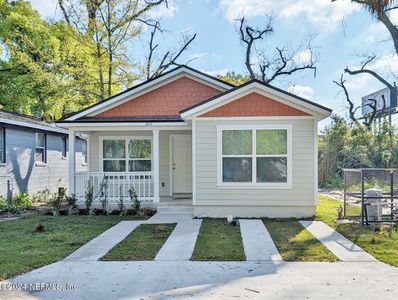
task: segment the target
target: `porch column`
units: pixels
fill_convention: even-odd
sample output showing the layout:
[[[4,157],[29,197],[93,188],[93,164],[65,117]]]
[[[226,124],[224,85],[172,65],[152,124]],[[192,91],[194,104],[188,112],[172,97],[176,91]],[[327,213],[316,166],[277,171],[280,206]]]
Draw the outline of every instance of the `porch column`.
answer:
[[[71,129],[69,129],[68,142],[69,146],[68,159],[68,191],[67,191],[69,195],[75,193],[75,165],[76,167],[75,160],[75,131]]]
[[[153,130],[153,169],[154,189],[154,202],[159,202],[159,190],[160,186],[159,181],[159,174],[160,170],[159,165],[159,130]]]

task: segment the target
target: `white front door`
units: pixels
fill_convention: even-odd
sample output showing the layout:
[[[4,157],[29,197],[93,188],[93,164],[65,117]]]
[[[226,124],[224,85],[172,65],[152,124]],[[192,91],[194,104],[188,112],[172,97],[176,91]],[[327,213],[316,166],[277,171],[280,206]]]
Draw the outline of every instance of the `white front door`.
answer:
[[[173,189],[173,193],[192,193],[192,137],[189,135],[176,135],[172,137],[172,162]]]

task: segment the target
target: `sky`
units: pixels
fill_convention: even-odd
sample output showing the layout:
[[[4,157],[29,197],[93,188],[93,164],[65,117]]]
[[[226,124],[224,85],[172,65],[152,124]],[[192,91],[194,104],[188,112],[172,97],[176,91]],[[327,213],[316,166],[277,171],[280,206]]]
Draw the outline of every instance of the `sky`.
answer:
[[[334,113],[344,116],[348,115],[347,105],[342,90],[332,82],[338,79],[347,65],[353,69],[361,65],[364,54],[377,54],[376,60],[369,66],[393,81],[392,73],[398,74],[398,60],[387,31],[383,25],[372,17],[366,10],[348,0],[338,0],[333,3],[329,0],[169,0],[168,8],[162,6],[152,13],[152,17],[160,18],[162,26],[166,31],[161,39],[161,48],[166,49],[175,49],[180,41],[182,33],[197,33],[197,37],[189,49],[182,58],[181,62],[195,59],[188,65],[212,75],[225,73],[231,71],[247,74],[244,62],[244,48],[239,41],[236,19],[245,16],[250,25],[261,26],[265,24],[266,15],[273,15],[274,33],[260,45],[268,53],[273,53],[276,47],[290,46],[295,49],[310,35],[317,35],[312,45],[319,56],[316,76],[310,71],[304,71],[273,83],[272,84],[325,106],[332,108]],[[369,75],[347,76],[347,87],[353,100],[359,104],[362,97],[384,87]],[[51,20],[60,18],[60,12],[56,0],[30,0],[33,7],[39,11],[43,18]],[[133,44],[127,53],[137,60],[143,60],[149,36],[145,35]],[[326,120],[321,123],[321,129],[331,121]],[[299,53],[299,59],[305,59],[306,53]],[[398,117],[393,117],[394,124],[398,125]],[[398,21],[398,13],[393,19]]]

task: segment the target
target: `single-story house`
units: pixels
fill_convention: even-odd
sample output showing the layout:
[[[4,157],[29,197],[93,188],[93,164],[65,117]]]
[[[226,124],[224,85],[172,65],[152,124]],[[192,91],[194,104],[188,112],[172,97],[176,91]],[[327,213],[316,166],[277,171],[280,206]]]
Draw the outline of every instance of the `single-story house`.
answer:
[[[75,193],[83,205],[88,184],[93,186],[97,204],[101,195],[106,195],[108,203],[116,205],[121,198],[128,202],[128,189],[133,188],[143,203],[158,203],[164,201],[174,201],[184,195],[190,197],[195,216],[223,217],[230,215],[244,217],[306,217],[314,215],[317,198],[317,123],[331,114],[330,109],[257,80],[252,80],[240,86],[235,86],[186,66],[182,66],[140,84],[60,120],[57,124],[69,130],[70,148],[74,147],[73,138],[77,132],[87,135],[89,142],[89,170],[82,172],[76,170],[73,160],[69,160],[69,191]]]
[[[27,192],[32,196],[40,192],[48,191],[50,193],[55,193],[59,187],[68,187],[68,131],[34,117],[6,111],[0,109],[0,196],[6,197],[7,193],[7,181],[9,181],[14,193],[20,193]],[[76,169],[80,171],[87,170],[86,156],[87,148],[87,142],[83,139],[77,136],[76,143]]]

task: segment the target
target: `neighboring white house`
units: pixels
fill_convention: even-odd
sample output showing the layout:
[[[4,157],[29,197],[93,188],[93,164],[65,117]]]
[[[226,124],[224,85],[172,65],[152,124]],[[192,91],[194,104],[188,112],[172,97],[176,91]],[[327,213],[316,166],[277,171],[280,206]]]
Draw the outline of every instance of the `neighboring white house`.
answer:
[[[256,80],[250,81],[237,87],[188,67],[179,67],[156,78],[143,83],[65,118],[57,123],[69,130],[70,150],[74,147],[73,139],[77,132],[89,136],[89,169],[86,173],[77,171],[73,160],[69,160],[69,192],[75,192],[82,204],[89,181],[94,187],[95,195],[99,195],[101,183],[106,182],[108,200],[116,205],[121,197],[128,202],[128,191],[132,186],[142,201],[155,204],[166,200],[173,201],[181,195],[191,195],[194,215],[199,216],[224,217],[229,214],[244,217],[309,217],[315,213],[317,186],[317,123],[331,114],[330,109]]]
[[[0,109],[0,196],[4,197],[7,193],[7,181],[9,181],[14,193],[27,192],[32,195],[47,190],[51,193],[57,192],[58,187],[68,187],[68,138],[67,131],[52,124],[45,122],[38,118],[6,111]],[[76,168],[82,171],[87,170],[86,157],[86,141],[77,137],[76,150]]]

